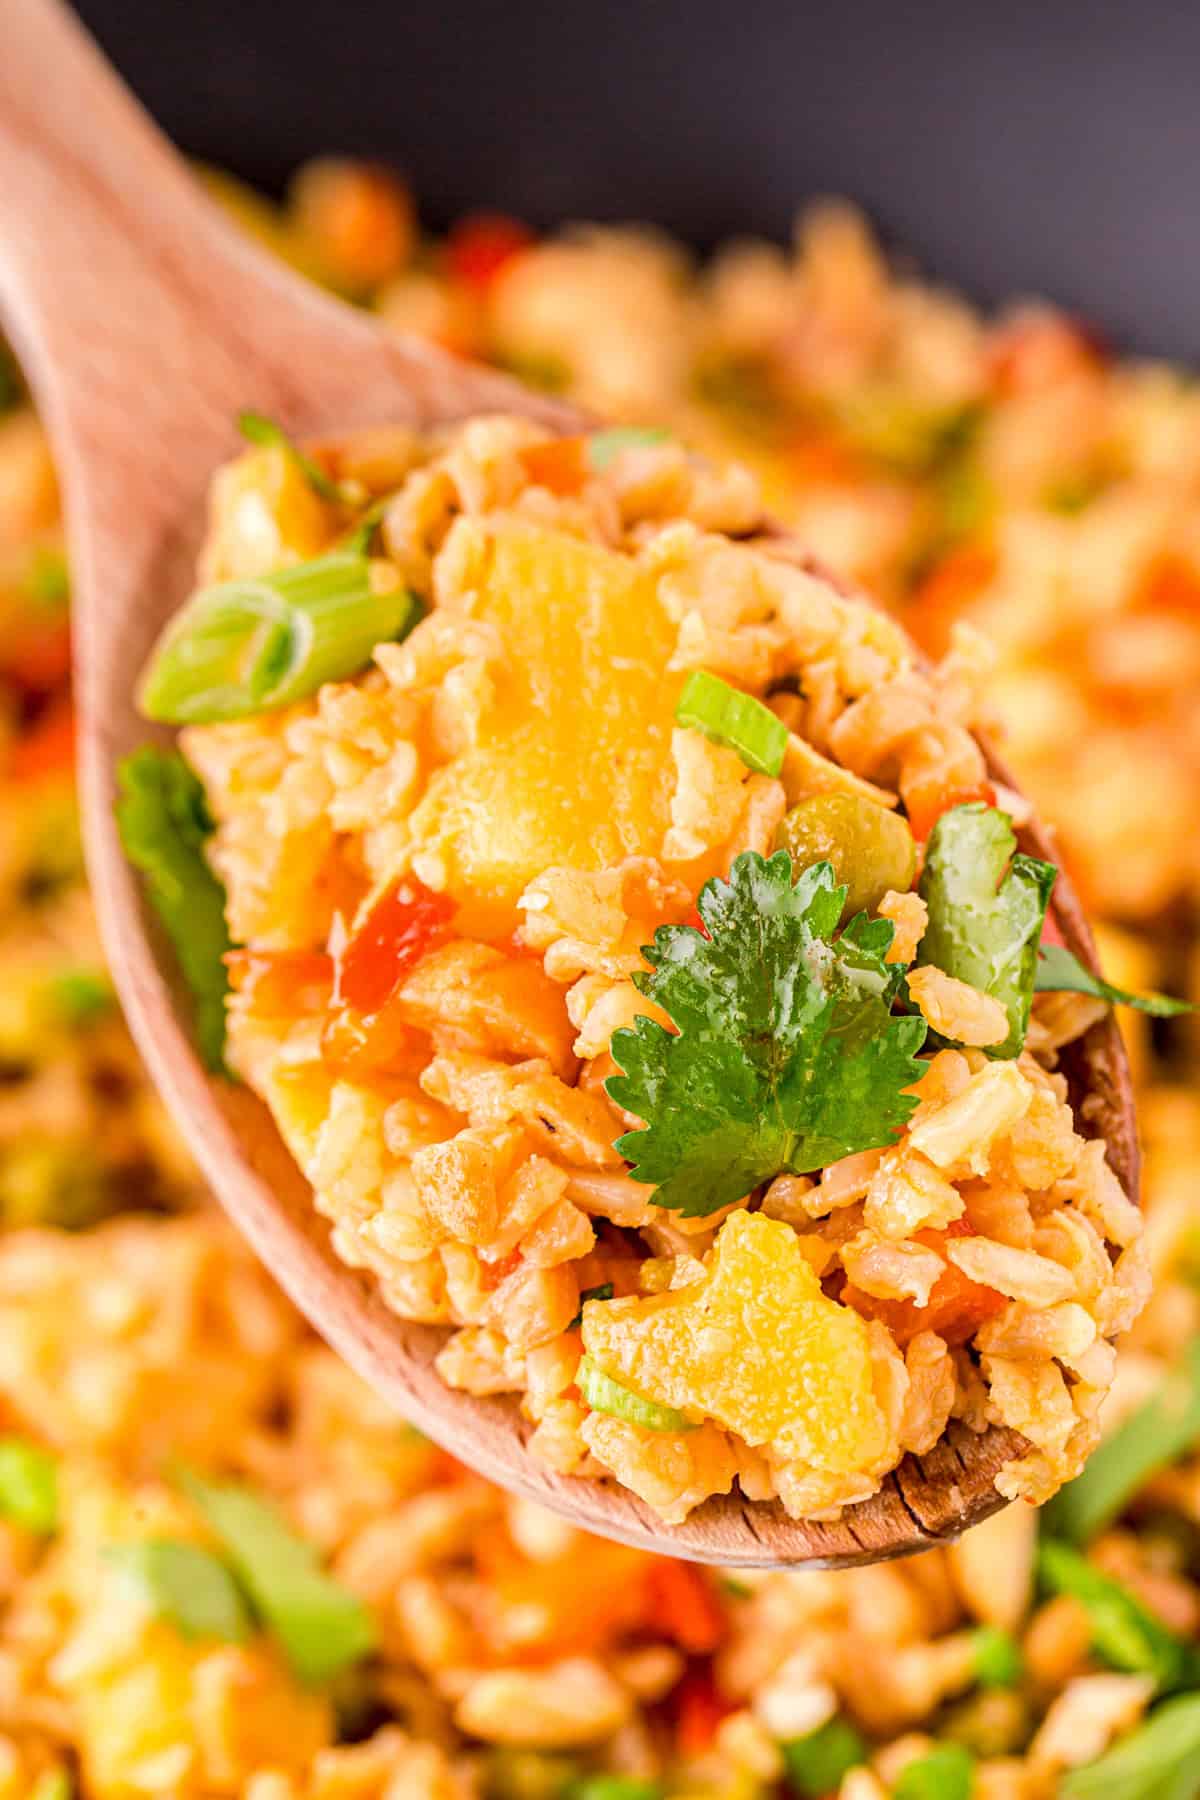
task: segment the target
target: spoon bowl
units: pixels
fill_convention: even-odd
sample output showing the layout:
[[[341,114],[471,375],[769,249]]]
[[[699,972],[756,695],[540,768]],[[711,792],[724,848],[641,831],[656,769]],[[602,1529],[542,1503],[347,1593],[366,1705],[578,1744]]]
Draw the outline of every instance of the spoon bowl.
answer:
[[[47,421],[65,486],[73,574],[80,778],[88,868],[107,953],[128,1021],[151,1075],[216,1196],[292,1300],[334,1349],[406,1418],[483,1475],[568,1517],[577,1525],[649,1550],[722,1565],[836,1567],[905,1554],[953,1536],[1004,1504],[993,1483],[998,1468],[1026,1447],[1013,1431],[952,1426],[930,1455],[906,1458],[875,1497],[829,1523],[793,1522],[778,1505],[715,1497],[671,1529],[627,1489],[555,1475],[531,1458],[515,1400],[475,1398],[448,1390],[433,1367],[446,1330],[397,1319],[369,1279],[340,1261],[306,1184],[262,1104],[245,1088],[205,1076],[189,1040],[189,1005],[168,946],[121,850],[113,814],[116,763],[157,734],[134,710],[133,688],[153,641],[190,588],[210,475],[237,447],[237,412],[256,407],[298,438],[323,438],[372,423],[399,422],[423,428],[485,412],[514,411],[567,431],[586,423],[572,410],[413,340],[396,339],[263,256],[226,224],[58,0],[8,0],[0,27],[0,307]],[[1111,1016],[1063,1053],[1080,1127],[1105,1137],[1115,1171],[1136,1195],[1137,1163],[1129,1074]],[[1061,875],[1052,907],[1063,941],[1094,969],[1095,953],[1077,896]],[[1023,850],[1054,857],[1047,834],[1034,824],[1019,833]]]

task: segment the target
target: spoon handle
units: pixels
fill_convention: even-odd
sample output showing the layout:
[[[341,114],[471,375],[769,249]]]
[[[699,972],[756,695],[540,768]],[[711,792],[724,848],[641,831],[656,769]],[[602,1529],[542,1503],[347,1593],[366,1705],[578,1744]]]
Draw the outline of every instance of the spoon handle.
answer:
[[[61,448],[83,427],[86,440],[111,411],[127,413],[129,369],[140,366],[146,375],[137,404],[139,424],[153,431],[179,396],[180,358],[190,358],[186,290],[192,268],[211,271],[213,258],[225,262],[224,230],[181,162],[60,0],[7,0],[0,12],[0,311]]]

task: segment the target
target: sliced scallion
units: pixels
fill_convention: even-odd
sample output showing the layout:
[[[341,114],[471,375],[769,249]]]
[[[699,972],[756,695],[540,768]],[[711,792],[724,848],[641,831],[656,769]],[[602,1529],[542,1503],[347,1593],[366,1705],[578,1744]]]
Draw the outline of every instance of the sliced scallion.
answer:
[[[380,591],[367,557],[344,549],[256,579],[221,583],[198,590],[168,625],[153,652],[140,686],[139,704],[147,717],[169,724],[209,723],[251,716],[305,699],[327,682],[348,679],[366,666],[376,645],[404,637],[420,615],[420,601],[404,587]]]
[[[16,1437],[0,1438],[0,1516],[37,1535],[50,1535],[56,1530],[58,1521],[58,1464],[50,1454],[29,1440]]]
[[[677,1409],[639,1396],[600,1369],[590,1356],[585,1355],[580,1362],[577,1381],[581,1394],[593,1410],[611,1415],[647,1430],[663,1432],[680,1432],[694,1429],[692,1423]]]
[[[626,426],[611,428],[591,435],[587,441],[587,459],[592,472],[599,473],[606,471],[617,455],[628,449],[650,446],[669,440],[670,433],[663,428],[644,426]]]
[[[1195,1682],[1200,1675],[1200,1657],[1193,1647],[1176,1636],[1127,1589],[1068,1545],[1044,1539],[1038,1549],[1038,1572],[1044,1586],[1053,1593],[1069,1595],[1078,1601],[1088,1616],[1093,1650],[1107,1663],[1122,1672],[1152,1674],[1162,1692]]]
[[[982,1626],[974,1632],[974,1667],[976,1678],[980,1686],[990,1688],[1004,1688],[1016,1686],[1023,1674],[1023,1661],[1019,1645],[1009,1632],[990,1626]]]
[[[943,1744],[906,1765],[892,1788],[893,1800],[969,1800],[974,1780],[975,1760],[963,1745]]]
[[[106,1559],[134,1583],[155,1615],[171,1623],[186,1639],[208,1638],[241,1644],[250,1637],[253,1627],[249,1607],[231,1571],[223,1561],[200,1546],[186,1541],[160,1538],[113,1545],[107,1550]]]
[[[70,1775],[62,1767],[44,1771],[30,1794],[30,1800],[73,1800],[75,1789]]]
[[[835,1716],[804,1736],[784,1743],[782,1749],[788,1785],[796,1800],[818,1800],[837,1791],[849,1770],[867,1761],[868,1747],[861,1735],[848,1720]]]
[[[313,1546],[293,1532],[277,1509],[247,1489],[234,1484],[210,1483],[191,1473],[181,1472],[182,1484],[228,1554],[234,1570],[260,1618],[278,1640],[297,1678],[310,1683],[325,1683],[374,1649],[378,1636],[372,1616],[360,1598],[324,1570]]]
[[[737,689],[707,671],[696,670],[687,677],[674,715],[678,724],[698,731],[715,743],[732,748],[750,769],[775,778],[780,773],[787,745],[787,727],[763,702]]]
[[[1145,1722],[1121,1739],[1096,1760],[1065,1774],[1059,1790],[1063,1800],[1190,1800],[1200,1789],[1200,1694],[1190,1694],[1169,1701],[1154,1710]]]
[[[296,445],[277,422],[264,415],[248,409],[238,415],[238,430],[247,441],[262,447],[283,449],[293,460],[315,493],[321,498],[333,504],[341,504],[345,497],[341,488],[316,462]]]

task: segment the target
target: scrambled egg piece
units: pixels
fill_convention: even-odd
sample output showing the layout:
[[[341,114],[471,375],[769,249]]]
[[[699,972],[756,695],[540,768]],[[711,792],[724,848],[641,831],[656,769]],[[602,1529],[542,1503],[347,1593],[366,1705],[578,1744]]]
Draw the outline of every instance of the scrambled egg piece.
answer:
[[[771,1445],[780,1457],[842,1474],[869,1468],[888,1450],[888,1427],[875,1394],[866,1324],[852,1310],[826,1298],[789,1225],[740,1210],[729,1216],[718,1235],[702,1281],[649,1299],[630,1298],[586,1305],[582,1330],[585,1348],[601,1367],[638,1392],[691,1413],[710,1417],[754,1446]]]
[[[411,821],[414,848],[438,855],[446,865],[448,890],[470,913],[472,929],[503,935],[517,925],[516,900],[529,881],[555,865],[589,872],[615,866],[628,856],[659,854],[667,827],[673,775],[671,732],[682,676],[666,672],[677,635],[657,596],[654,580],[630,558],[545,527],[509,518],[488,527],[487,561],[471,615],[498,628],[507,655],[494,672],[494,697],[482,716],[475,743],[434,775]]]

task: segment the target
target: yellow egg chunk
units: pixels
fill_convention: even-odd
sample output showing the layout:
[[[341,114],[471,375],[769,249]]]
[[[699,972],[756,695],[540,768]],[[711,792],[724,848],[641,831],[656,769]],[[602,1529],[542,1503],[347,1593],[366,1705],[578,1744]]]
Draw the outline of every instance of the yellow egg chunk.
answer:
[[[703,1281],[663,1295],[587,1304],[582,1329],[585,1349],[605,1371],[642,1395],[718,1422],[755,1446],[772,1445],[780,1457],[841,1474],[869,1468],[887,1449],[887,1426],[875,1394],[866,1325],[855,1312],[825,1297],[792,1229],[784,1223],[741,1211],[732,1214],[719,1231]]]
[[[495,697],[482,716],[476,742],[435,774],[411,821],[415,852],[433,852],[445,865],[448,890],[465,908],[472,932],[503,935],[519,922],[514,903],[531,879],[554,865],[595,872],[630,856],[660,854],[673,782],[670,735],[682,677],[666,671],[677,635],[658,598],[654,581],[629,558],[558,531],[509,518],[492,524],[473,616],[498,628],[505,656],[494,672]]]

